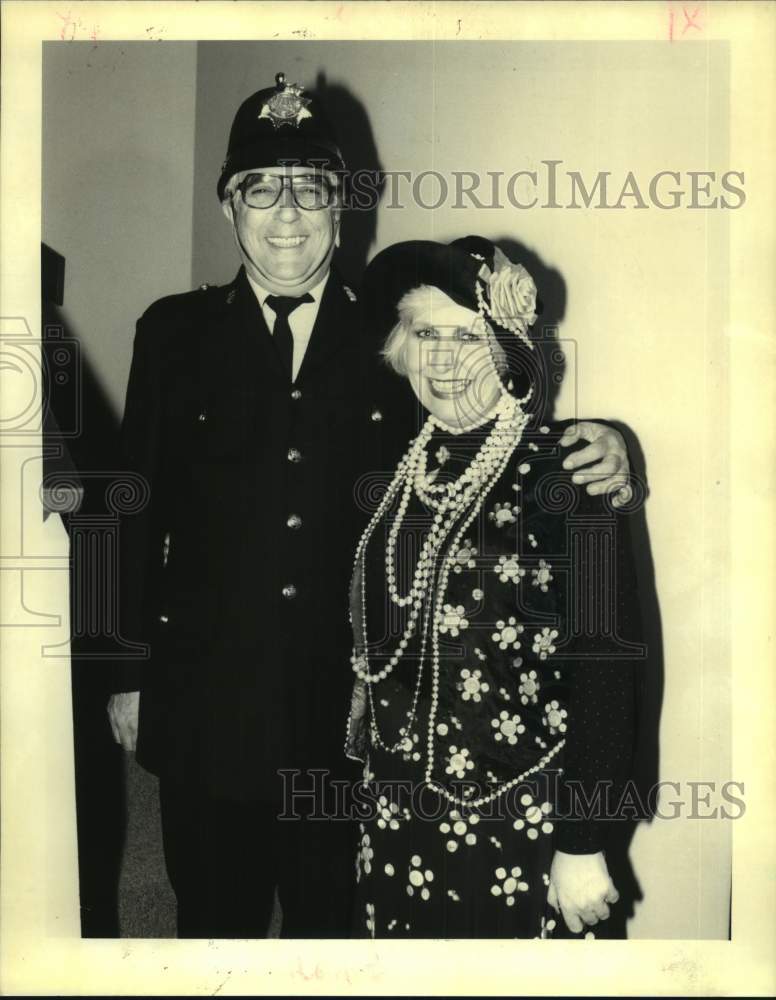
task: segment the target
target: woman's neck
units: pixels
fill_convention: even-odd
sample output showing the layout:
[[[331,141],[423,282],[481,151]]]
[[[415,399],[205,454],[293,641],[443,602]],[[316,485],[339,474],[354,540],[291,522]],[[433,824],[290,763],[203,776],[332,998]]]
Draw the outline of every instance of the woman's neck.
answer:
[[[504,410],[513,406],[516,400],[504,391],[494,402],[492,406],[481,416],[469,423],[458,425],[449,424],[430,413],[430,419],[433,425],[444,432],[454,435],[460,435],[472,432],[492,422]]]

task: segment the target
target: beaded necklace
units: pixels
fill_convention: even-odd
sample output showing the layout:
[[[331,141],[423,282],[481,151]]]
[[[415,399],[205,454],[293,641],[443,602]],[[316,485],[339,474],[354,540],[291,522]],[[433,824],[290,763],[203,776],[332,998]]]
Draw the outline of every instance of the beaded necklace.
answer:
[[[520,401],[505,393],[497,405],[495,423],[473,460],[456,481],[444,484],[431,484],[426,473],[427,446],[435,428],[452,430],[432,415],[399,463],[394,479],[360,539],[354,561],[354,573],[361,569],[361,649],[354,648],[351,663],[358,678],[366,684],[370,705],[372,740],[388,752],[397,752],[405,747],[407,736],[390,745],[386,744],[378,730],[372,687],[385,680],[397,665],[416,630],[424,606],[418,671],[405,733],[409,733],[414,722],[421,686],[430,623],[432,627],[433,658],[432,701],[437,696],[439,667],[438,632],[442,617],[441,611],[451,558],[466,530],[480,511],[489,491],[499,479],[519,442],[530,415],[523,413]],[[388,536],[385,560],[387,589],[391,600],[400,607],[410,606],[409,619],[396,649],[385,666],[374,674],[369,669],[366,611],[366,547],[375,528],[399,494],[400,498],[397,514]],[[395,561],[396,541],[413,492],[434,512],[432,524],[422,545],[409,594],[400,596],[396,582]],[[437,562],[457,522],[459,525],[442,566],[435,602],[430,599],[430,585],[436,574]],[[429,753],[431,762],[433,734],[429,733]],[[436,709],[432,703],[432,718]]]

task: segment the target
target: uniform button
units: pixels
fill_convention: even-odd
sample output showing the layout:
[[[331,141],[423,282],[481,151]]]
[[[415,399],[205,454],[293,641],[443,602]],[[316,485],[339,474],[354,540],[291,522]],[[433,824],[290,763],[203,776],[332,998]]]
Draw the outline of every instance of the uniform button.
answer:
[[[282,594],[285,599],[290,600],[295,598],[297,593],[296,587],[292,584],[287,584],[282,589]]]
[[[371,414],[371,419],[375,422],[379,422],[383,419],[381,411],[379,409],[375,409]]]
[[[294,389],[291,393],[291,398],[294,400],[298,400],[301,398],[302,394],[300,390],[298,389]]]
[[[289,528],[294,529],[299,529],[302,525],[302,519],[299,515],[295,514],[291,514],[288,518],[286,523]]]
[[[288,451],[287,456],[288,461],[292,463],[299,463],[302,459],[302,454],[298,449],[294,448],[290,448]]]
[[[163,614],[162,613],[159,617],[159,621],[164,624],[168,623],[169,620],[167,615]]]
[[[206,413],[203,412],[198,415],[198,421],[201,422],[205,422],[207,418],[206,417]]]

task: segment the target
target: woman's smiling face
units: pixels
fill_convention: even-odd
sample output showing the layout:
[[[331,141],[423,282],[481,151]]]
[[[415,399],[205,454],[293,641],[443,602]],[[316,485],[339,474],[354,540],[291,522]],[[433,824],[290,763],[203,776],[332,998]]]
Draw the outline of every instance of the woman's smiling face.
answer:
[[[404,354],[407,376],[418,399],[429,412],[449,426],[459,429],[477,425],[487,419],[503,391],[494,358],[500,360],[504,355],[487,323],[475,312],[456,303],[437,288],[424,288],[411,293],[405,309],[400,308],[407,330]]]

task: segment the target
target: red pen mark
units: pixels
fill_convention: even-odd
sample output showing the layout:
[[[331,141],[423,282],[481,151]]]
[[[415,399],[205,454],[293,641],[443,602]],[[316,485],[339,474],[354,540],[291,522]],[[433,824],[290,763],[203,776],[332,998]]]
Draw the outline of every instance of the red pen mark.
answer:
[[[679,37],[683,37],[692,28],[702,33],[703,27],[698,21],[698,18],[701,11],[701,6],[696,6],[693,10],[688,10],[688,6],[683,5],[682,9],[683,23],[681,32]],[[676,15],[674,9],[671,7],[668,12],[669,28],[668,33],[669,41],[673,41],[675,37],[675,27]]]
[[[688,15],[687,8],[683,5],[682,9],[685,20],[685,24],[683,28],[682,35],[684,35],[691,26],[700,32],[702,30],[701,26],[695,20],[699,13],[701,7],[697,7],[692,13],[692,15]]]
[[[78,23],[71,18],[71,12],[69,11],[67,15],[63,15],[57,12],[57,17],[64,22],[63,23],[60,33],[60,38],[63,40],[74,40],[77,24]],[[69,28],[70,32],[69,38],[66,39],[66,33]]]
[[[63,22],[59,37],[60,39],[70,41],[74,40],[79,30],[85,31],[85,27],[81,18],[74,19],[70,10],[66,16],[58,12],[56,16]],[[92,40],[96,42],[98,37],[99,26],[94,24],[88,37]]]
[[[313,971],[311,972],[306,972],[302,966],[302,959],[299,957],[297,967],[297,972],[301,977],[307,981],[309,981],[314,978],[317,979],[322,979],[323,971],[317,963]]]

